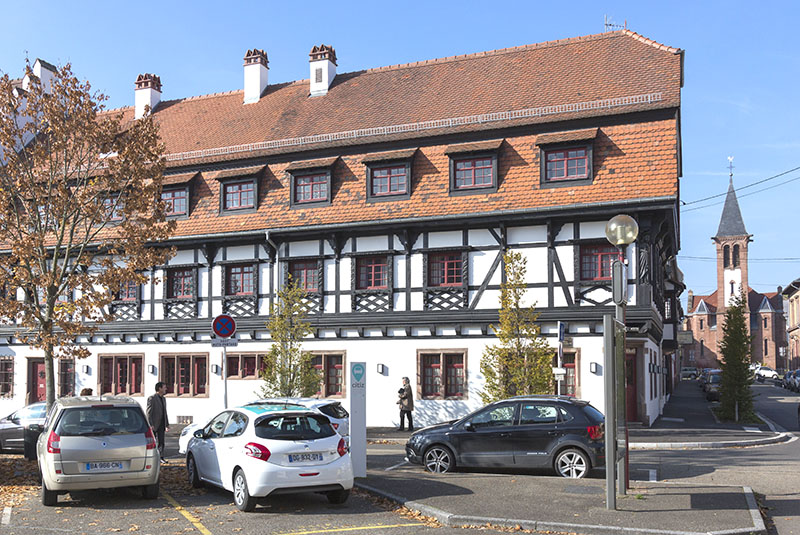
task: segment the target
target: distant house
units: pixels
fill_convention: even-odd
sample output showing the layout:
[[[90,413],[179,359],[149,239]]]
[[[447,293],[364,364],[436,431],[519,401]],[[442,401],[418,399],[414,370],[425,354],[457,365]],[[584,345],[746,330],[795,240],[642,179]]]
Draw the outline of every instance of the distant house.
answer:
[[[715,245],[717,264],[717,289],[709,295],[694,295],[692,291],[688,292],[686,327],[693,334],[693,343],[683,347],[683,366],[718,367],[717,359],[721,358],[717,346],[722,338],[722,328],[726,310],[733,298],[744,292],[749,330],[752,337],[751,361],[774,368],[783,367],[779,357],[782,349],[785,345],[785,320],[783,312],[783,299],[780,286],[776,292],[760,293],[748,286],[748,245],[752,240],[752,235],[747,233],[731,178],[717,233],[712,238]]]
[[[176,257],[149,272],[149,285],[121,285],[111,321],[86,343],[93,355],[83,362],[60,362],[59,392],[91,386],[98,393],[127,393],[143,401],[158,380],[167,382],[170,414],[188,420],[221,409],[223,386],[221,349],[211,348],[210,319],[223,312],[237,317],[239,346],[228,350],[225,369],[230,403],[241,403],[258,395],[261,357],[272,344],[265,323],[277,293],[289,276],[306,290],[315,334],[304,343],[322,377],[319,396],[348,399],[349,364],[367,362],[368,426],[397,424],[396,390],[407,375],[415,391],[416,421],[428,424],[461,416],[481,405],[481,354],[495,339],[491,326],[497,323],[504,251],[514,248],[528,259],[528,303],[537,305],[542,331],[556,351],[559,320],[568,324],[563,363],[567,373],[561,392],[603,404],[603,316],[612,313],[610,265],[619,254],[604,238],[605,223],[620,212],[634,216],[641,227],[638,241],[628,249],[628,420],[650,423],[658,416],[676,371],[674,335],[682,281],[674,259],[679,247],[680,106],[684,52],[626,30],[604,34],[339,74],[335,49],[316,45],[310,52],[309,79],[269,85],[267,53],[250,49],[244,57],[244,90],[161,101],[161,77],[145,73],[136,79],[135,106],[121,109],[126,121],[136,121],[150,105],[168,151],[163,199],[177,224]],[[0,329],[0,409],[11,409],[43,395],[36,380],[42,356],[18,343],[11,328]]]
[[[789,370],[800,368],[800,278],[793,280],[782,292],[782,296],[788,301],[788,318],[787,333],[788,339],[786,355],[786,369]]]

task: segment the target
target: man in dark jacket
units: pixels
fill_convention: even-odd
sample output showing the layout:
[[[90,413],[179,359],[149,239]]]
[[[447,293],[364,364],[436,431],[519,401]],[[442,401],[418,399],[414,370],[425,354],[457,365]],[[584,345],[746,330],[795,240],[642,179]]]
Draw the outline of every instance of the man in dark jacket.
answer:
[[[412,413],[414,406],[413,396],[408,377],[403,377],[403,387],[398,392],[399,398],[397,402],[400,407],[400,425],[399,430],[403,432],[405,425],[405,418],[408,417],[408,430],[413,432],[413,422]]]
[[[167,388],[165,382],[158,382],[155,387],[155,393],[148,398],[147,403],[147,416],[151,426],[155,434],[162,464],[168,463],[164,457],[165,439],[165,433],[169,430],[165,396]]]

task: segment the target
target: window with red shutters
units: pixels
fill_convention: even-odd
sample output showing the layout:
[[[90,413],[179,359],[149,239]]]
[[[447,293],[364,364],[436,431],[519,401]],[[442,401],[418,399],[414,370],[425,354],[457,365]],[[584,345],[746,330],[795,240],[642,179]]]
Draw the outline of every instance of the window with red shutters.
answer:
[[[388,261],[386,256],[381,256],[377,257],[361,257],[356,259],[357,273],[357,289],[384,289],[388,288]]]
[[[613,260],[622,259],[621,255],[618,249],[610,244],[604,245],[597,245],[583,245],[580,250],[581,260],[581,280],[610,280],[612,275],[611,272]]]
[[[167,298],[190,298],[194,297],[194,276],[193,269],[189,268],[178,268],[168,270],[167,281]]]
[[[251,263],[246,265],[240,265],[228,266],[226,269],[226,295],[232,296],[235,295],[252,295],[254,292],[254,278],[255,268]]]
[[[584,179],[589,177],[589,172],[590,168],[589,161],[590,151],[585,147],[580,147],[576,148],[569,148],[545,151],[546,169],[546,180],[551,181],[580,179]]]
[[[380,167],[374,167],[370,169],[371,183],[371,196],[383,196],[402,195],[408,193],[408,184],[407,167],[404,163],[403,165]]]
[[[187,397],[207,396],[208,377],[207,372],[208,360],[207,355],[179,354],[177,355],[161,355],[160,380],[166,384],[168,395]]]
[[[455,159],[453,163],[455,176],[454,179],[454,188],[457,190],[475,188],[486,188],[494,186],[494,166],[492,158],[469,158],[465,159]]]
[[[315,174],[313,175],[303,175],[294,177],[294,203],[304,203],[323,202],[328,200],[328,186],[329,174]]]
[[[343,378],[344,362],[344,354],[338,353],[323,353],[321,354],[312,354],[311,359],[311,365],[318,371],[320,378],[320,389],[317,393],[318,396],[325,397],[344,396],[344,382]]]
[[[143,394],[143,357],[134,355],[115,355],[113,356],[100,356],[100,394],[121,395],[119,394],[138,395]]]
[[[462,269],[463,261],[461,252],[454,252],[452,253],[445,253],[431,254],[428,259],[428,286],[462,286]]]
[[[460,351],[450,351],[433,352],[425,351],[418,352],[418,364],[420,383],[418,390],[423,399],[466,399],[468,395],[466,365],[466,352]]]
[[[289,267],[291,276],[291,283],[303,289],[308,292],[317,292],[319,289],[319,265],[317,261],[295,261],[290,263]]]
[[[255,208],[255,183],[252,179],[245,181],[241,181],[225,183],[223,187],[224,196],[223,207],[226,210],[235,210]]]
[[[165,204],[165,216],[173,216],[186,215],[188,212],[188,188],[181,188],[177,189],[163,189],[161,197]]]

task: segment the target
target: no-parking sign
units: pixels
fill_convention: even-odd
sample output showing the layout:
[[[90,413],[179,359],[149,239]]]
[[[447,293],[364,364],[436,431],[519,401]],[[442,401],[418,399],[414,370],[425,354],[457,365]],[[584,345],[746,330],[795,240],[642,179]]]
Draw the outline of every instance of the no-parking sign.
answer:
[[[236,330],[236,322],[230,315],[224,314],[216,316],[212,322],[212,330],[218,338],[229,338],[235,334]]]

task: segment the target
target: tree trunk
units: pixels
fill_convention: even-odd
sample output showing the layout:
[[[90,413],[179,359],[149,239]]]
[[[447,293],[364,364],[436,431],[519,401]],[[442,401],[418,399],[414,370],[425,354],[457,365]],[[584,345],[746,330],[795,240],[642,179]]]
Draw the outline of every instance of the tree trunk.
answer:
[[[44,353],[44,357],[46,380],[46,404],[48,413],[55,400],[54,375],[54,348],[52,343],[48,343],[45,347]]]

